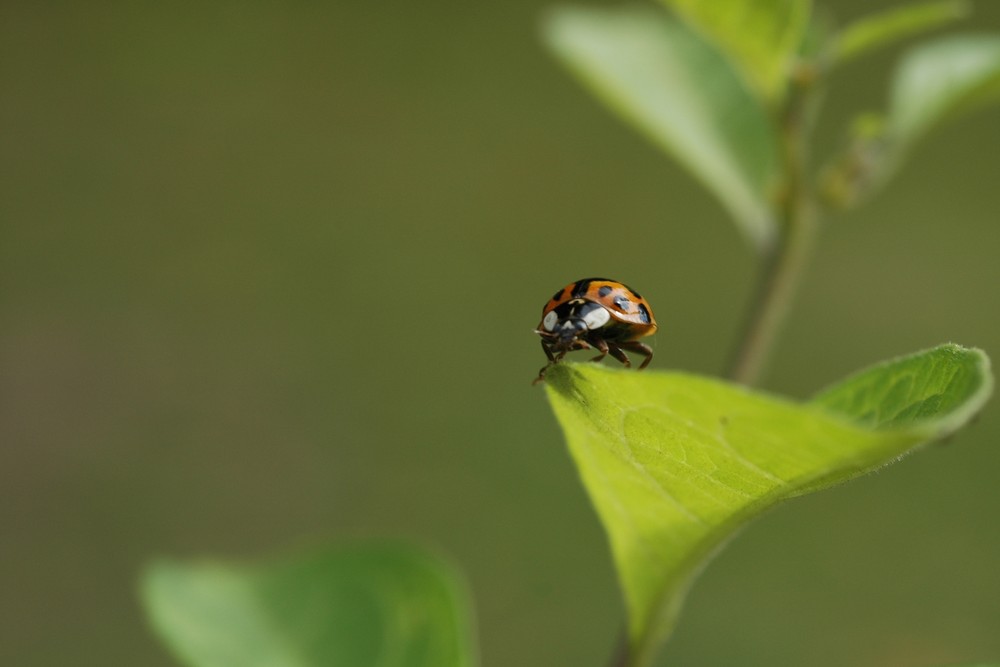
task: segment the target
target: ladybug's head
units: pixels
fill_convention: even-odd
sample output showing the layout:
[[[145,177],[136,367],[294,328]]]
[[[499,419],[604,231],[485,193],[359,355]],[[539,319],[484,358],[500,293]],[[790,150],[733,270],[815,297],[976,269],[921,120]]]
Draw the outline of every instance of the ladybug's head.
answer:
[[[555,350],[570,350],[575,342],[589,331],[586,321],[580,318],[566,318],[553,323],[550,331],[543,323],[543,328],[535,331]]]
[[[545,314],[537,332],[552,349],[566,351],[574,349],[574,344],[590,332],[599,329],[609,321],[611,315],[604,306],[598,303],[583,299],[573,299],[556,307]]]

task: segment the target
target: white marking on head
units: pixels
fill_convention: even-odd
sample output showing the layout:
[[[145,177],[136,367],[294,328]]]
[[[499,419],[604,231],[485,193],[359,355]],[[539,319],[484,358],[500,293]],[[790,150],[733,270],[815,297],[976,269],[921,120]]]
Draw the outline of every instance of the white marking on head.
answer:
[[[558,319],[556,312],[554,310],[547,313],[542,321],[542,325],[545,330],[551,332],[554,328]]]
[[[583,318],[584,322],[591,331],[599,328],[606,324],[610,319],[611,315],[607,309],[603,307],[592,309]]]

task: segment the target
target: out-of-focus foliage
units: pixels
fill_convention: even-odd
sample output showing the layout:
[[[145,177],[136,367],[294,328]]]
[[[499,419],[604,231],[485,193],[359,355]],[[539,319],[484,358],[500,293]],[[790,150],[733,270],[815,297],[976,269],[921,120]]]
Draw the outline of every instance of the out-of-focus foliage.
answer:
[[[911,36],[948,24],[969,15],[972,6],[965,0],[947,0],[907,4],[879,13],[864,17],[848,25],[836,35],[829,55],[838,64],[852,60]]]
[[[776,224],[769,200],[778,165],[773,128],[759,103],[716,51],[678,21],[672,20],[662,11],[644,7],[627,6],[614,8],[560,8],[548,17],[546,35],[549,44],[590,89],[693,172],[720,200],[751,242],[764,245],[774,239]]]
[[[661,0],[720,47],[767,103],[777,103],[784,94],[790,72],[807,29],[812,4],[811,0],[716,0],[710,3],[699,0]]]
[[[143,597],[155,629],[183,663],[192,667],[335,667],[339,666],[420,667],[472,667],[476,662],[471,644],[470,611],[455,573],[445,563],[408,547],[383,545],[351,547],[314,553],[268,565],[242,566],[217,563],[183,564],[165,561],[150,566],[143,580]]]
[[[961,35],[942,37],[915,47],[908,51],[896,70],[889,98],[889,107],[886,113],[863,113],[854,120],[850,145],[825,172],[822,179],[822,188],[829,202],[841,206],[855,204],[885,185],[906,161],[917,143],[946,123],[972,111],[994,105],[1000,100],[1000,35]]]
[[[888,138],[901,149],[907,148],[941,123],[962,113],[1000,101],[1000,35],[963,35],[945,37],[917,47],[908,53],[900,65],[893,82],[887,126]]]
[[[781,197],[790,177],[781,171],[788,158],[787,147],[777,148],[775,128],[780,128],[785,111],[781,106],[786,86],[814,87],[831,69],[902,39],[953,22],[969,14],[969,4],[955,0],[908,5],[862,17],[837,33],[824,28],[825,21],[810,16],[811,3],[792,0],[708,3],[663,0],[707,41],[703,42],[651,9],[626,6],[613,9],[562,8],[549,18],[546,34],[550,47],[598,97],[684,164],[718,197],[742,231],[765,250],[776,233]],[[979,35],[942,38],[913,48],[904,58],[891,85],[890,105],[885,121],[853,123],[864,128],[822,174],[819,187],[828,203],[842,208],[860,202],[897,169],[915,142],[945,120],[971,109],[988,106],[1000,99],[1000,36]],[[749,92],[740,84],[749,80]],[[866,112],[865,119],[879,116]]]

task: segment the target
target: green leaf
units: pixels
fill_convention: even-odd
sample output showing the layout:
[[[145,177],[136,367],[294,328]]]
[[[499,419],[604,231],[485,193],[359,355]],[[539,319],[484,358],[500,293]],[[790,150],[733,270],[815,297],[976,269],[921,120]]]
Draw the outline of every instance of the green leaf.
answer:
[[[889,138],[900,151],[907,148],[937,125],[964,112],[1000,101],[1000,35],[966,35],[942,38],[915,48],[905,57],[896,74],[892,90],[888,123]]]
[[[847,62],[882,47],[915,35],[931,30],[968,16],[972,6],[964,0],[947,0],[915,4],[909,4],[857,20],[842,30],[837,37],[834,43],[831,56],[837,62]]]
[[[809,23],[811,6],[811,0],[661,0],[723,51],[765,101],[776,102],[783,97],[791,70]]]
[[[164,560],[147,568],[142,581],[142,597],[154,628],[184,664],[197,667],[471,667],[474,663],[464,591],[451,567],[413,548],[383,545],[327,550],[273,564],[249,566],[216,563],[182,564]]]
[[[840,207],[853,205],[869,196],[887,183],[900,167],[916,143],[939,125],[966,112],[1000,102],[1000,35],[968,35],[942,38],[918,47],[908,53],[895,74],[888,113],[876,123],[866,121],[863,125],[871,129],[878,125],[878,132],[867,129],[856,135],[844,153],[834,160],[823,172],[821,190],[828,203]],[[875,114],[866,114],[861,118],[875,118]]]
[[[930,438],[956,430],[971,419],[982,404],[968,399],[990,390],[990,375],[987,357],[981,351],[966,349],[956,345],[944,345],[926,352],[884,362],[869,368],[817,394],[812,403],[849,419],[856,424],[875,430],[904,429]]]
[[[566,7],[550,13],[544,30],[549,46],[596,95],[684,165],[722,202],[746,236],[759,245],[770,243],[777,229],[768,195],[776,178],[778,160],[774,132],[763,110],[722,57],[689,30],[662,12],[642,7],[595,9]]]
[[[639,373],[589,364],[557,364],[548,373],[548,395],[587,490],[608,534],[629,615],[630,667],[648,664],[655,647],[671,633],[685,595],[697,574],[738,528],[782,500],[847,480],[895,460],[920,445],[947,435],[966,423],[990,395],[992,381],[987,357],[980,351],[949,345],[879,365],[821,393],[814,401],[800,404],[714,379],[679,373]]]

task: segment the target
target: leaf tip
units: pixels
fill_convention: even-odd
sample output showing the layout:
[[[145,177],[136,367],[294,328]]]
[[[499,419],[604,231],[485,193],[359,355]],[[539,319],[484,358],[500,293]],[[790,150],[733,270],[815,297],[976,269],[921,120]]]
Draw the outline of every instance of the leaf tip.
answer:
[[[869,367],[818,393],[811,402],[875,430],[913,430],[924,433],[929,439],[938,439],[951,434],[972,419],[982,408],[992,393],[993,379],[988,355],[981,349],[964,347],[954,343],[948,343],[924,351],[891,359]]]

